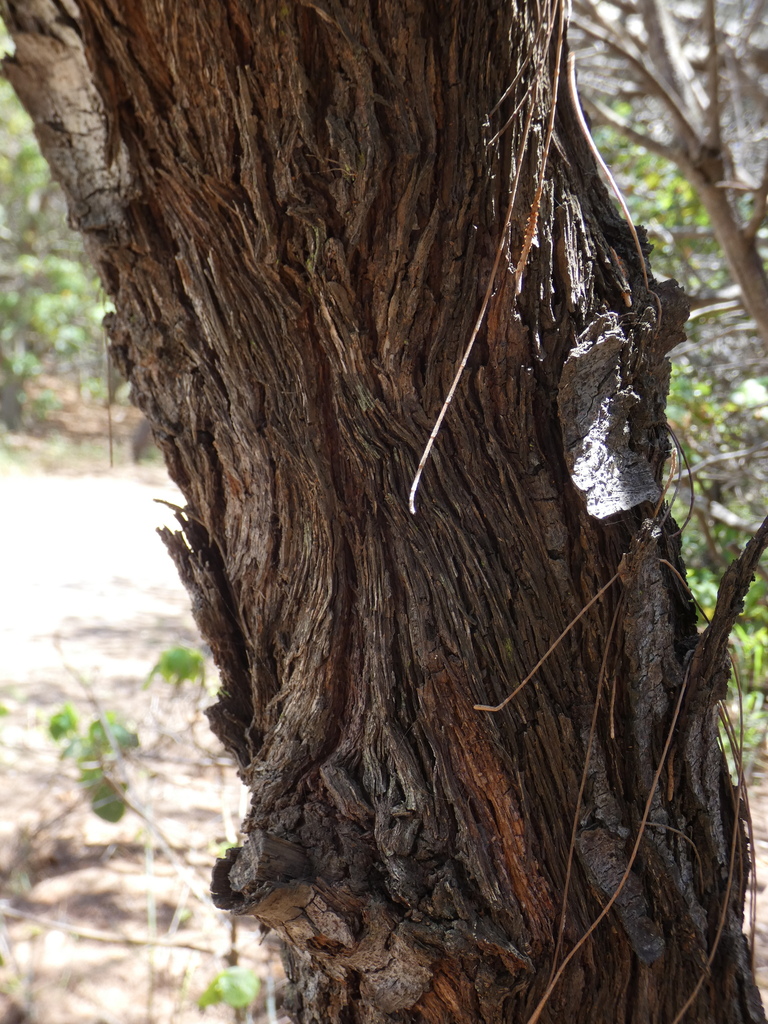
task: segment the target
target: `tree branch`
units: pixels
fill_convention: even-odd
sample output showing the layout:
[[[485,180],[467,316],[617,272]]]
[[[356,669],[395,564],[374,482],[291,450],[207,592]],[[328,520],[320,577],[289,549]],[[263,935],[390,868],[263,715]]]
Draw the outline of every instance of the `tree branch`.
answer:
[[[614,128],[630,141],[659,156],[673,163],[677,163],[678,151],[635,129],[626,121],[599,100],[589,99],[581,96],[581,102],[593,121],[606,124]]]
[[[658,4],[658,0],[641,0],[645,29],[649,39],[648,56],[650,65],[656,69],[659,77],[668,89],[672,88],[679,98],[686,115],[686,123],[692,126],[693,134],[700,140],[700,128],[704,124],[707,102],[689,62],[685,56],[667,6]]]
[[[136,937],[114,932],[108,932],[42,916],[19,910],[10,906],[5,900],[0,905],[0,915],[14,919],[28,921],[48,930],[60,931],[80,939],[113,944],[146,947],[161,947],[187,949],[209,955],[215,955],[215,951],[207,947],[166,937]]]
[[[728,641],[737,618],[743,610],[743,602],[754,578],[760,559],[768,544],[768,516],[745,547],[742,553],[727,569],[720,584],[715,610],[712,619],[699,640],[693,655],[690,674],[689,704],[686,717],[690,716],[692,705],[701,706],[702,700],[708,707],[724,697],[729,673],[727,659]]]
[[[720,97],[719,77],[720,73],[720,57],[718,48],[716,14],[715,9],[715,0],[706,0],[705,17],[708,40],[707,69],[707,96],[708,100],[706,114],[706,144],[717,153],[722,149]]]
[[[749,221],[743,231],[745,239],[750,242],[754,242],[758,232],[764,220],[768,206],[768,162],[767,160],[761,183],[758,188],[753,194],[753,211]]]
[[[650,60],[649,55],[638,50],[633,52],[633,48],[627,45],[625,40],[617,38],[610,27],[598,19],[598,24],[575,15],[571,18],[571,24],[578,28],[587,35],[602,43],[622,60],[626,62],[633,68],[641,82],[645,85],[647,93],[660,99],[668,107],[679,132],[689,146],[695,151],[700,143],[699,134],[691,123],[681,102],[667,84],[649,72],[647,64]]]
[[[696,513],[702,516],[704,520],[712,520],[733,529],[737,529],[751,536],[759,530],[761,524],[748,521],[734,513],[720,502],[709,500],[701,493],[697,492],[694,499],[696,508]],[[684,509],[692,501],[690,489],[681,487],[677,497]],[[722,550],[711,549],[710,553],[718,562],[722,557]]]

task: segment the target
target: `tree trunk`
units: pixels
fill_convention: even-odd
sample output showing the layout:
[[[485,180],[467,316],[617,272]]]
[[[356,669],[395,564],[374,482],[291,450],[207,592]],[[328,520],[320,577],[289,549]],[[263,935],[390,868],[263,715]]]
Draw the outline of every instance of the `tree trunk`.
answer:
[[[178,533],[164,533],[221,674],[222,694],[209,716],[252,793],[244,846],[216,866],[213,889],[218,903],[274,927],[286,942],[291,1011],[300,1022],[544,1022],[670,1022],[692,995],[688,1021],[763,1021],[741,922],[748,863],[738,806],[717,742],[717,702],[724,695],[726,627],[765,539],[762,534],[733,570],[729,601],[702,647],[682,583],[677,526],[659,506],[668,444],[664,415],[669,348],[680,340],[686,305],[674,287],[646,289],[632,238],[599,181],[562,73],[537,222],[531,221],[562,50],[558,8],[521,2],[405,0],[210,0],[5,0],[17,50],[5,70],[36,122],[40,140],[117,310],[109,322],[112,349],[186,499]],[[417,465],[491,281],[491,302],[410,515],[407,496]],[[549,979],[605,907],[605,917],[565,966],[542,1006]],[[534,678],[498,714],[474,708],[503,701],[550,650]],[[516,168],[522,167],[507,233],[504,228]],[[558,638],[602,587],[604,592],[558,643]]]

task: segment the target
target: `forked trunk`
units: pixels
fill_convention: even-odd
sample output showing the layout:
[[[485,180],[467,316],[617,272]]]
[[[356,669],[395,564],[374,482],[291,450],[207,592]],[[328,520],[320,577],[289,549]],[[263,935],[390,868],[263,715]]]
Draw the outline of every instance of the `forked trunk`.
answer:
[[[678,527],[659,504],[669,444],[664,418],[669,348],[680,340],[686,305],[673,285],[647,288],[633,239],[600,181],[567,85],[560,8],[554,3],[411,0],[210,0],[10,0],[9,24],[18,47],[6,73],[34,116],[41,141],[117,310],[109,325],[112,348],[186,498],[178,533],[165,535],[221,674],[222,694],[210,717],[252,793],[245,845],[216,867],[213,890],[220,905],[258,917],[286,939],[292,1012],[302,1024],[338,1022],[672,1022],[692,994],[687,1021],[762,1021],[741,922],[748,859],[734,795],[717,742],[717,699],[724,695],[723,641],[713,633],[707,662],[694,655],[695,617],[680,577]],[[410,513],[407,497],[417,465],[488,291],[491,301]],[[548,1001],[537,1011],[552,974],[610,901],[609,911],[556,978]],[[534,678],[498,713],[474,708],[502,702],[549,651]],[[602,587],[602,596],[557,640]]]

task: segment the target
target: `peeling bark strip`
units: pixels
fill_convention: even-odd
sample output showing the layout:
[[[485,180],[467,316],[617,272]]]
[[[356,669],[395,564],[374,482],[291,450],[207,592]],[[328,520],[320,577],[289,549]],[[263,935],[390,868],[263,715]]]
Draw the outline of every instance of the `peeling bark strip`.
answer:
[[[691,709],[683,742],[662,759],[696,633],[692,606],[662,559],[682,569],[672,520],[650,522],[667,452],[664,418],[668,348],[680,338],[686,305],[675,290],[649,282],[663,304],[661,328],[632,238],[600,183],[566,90],[561,89],[534,235],[526,234],[549,125],[560,10],[556,4],[399,0],[211,0],[7,0],[9,28],[19,47],[5,69],[36,121],[39,137],[117,311],[108,323],[111,344],[187,502],[164,536],[221,673],[222,690],[210,717],[252,794],[244,845],[216,865],[212,886],[218,905],[257,917],[285,939],[291,1013],[302,1024],[503,1024],[528,1020],[555,970],[613,896],[610,889],[629,863],[646,805],[650,815],[624,892],[565,969],[538,1020],[593,1024],[671,1022],[713,958],[688,1019],[729,1023],[763,1021],[741,925],[747,854],[731,871],[735,815],[710,703]],[[518,296],[512,273],[500,272],[487,314],[421,485],[418,518],[407,512],[409,483],[478,314],[500,243],[504,266],[515,267],[531,242]],[[554,647],[533,680],[497,715],[473,712],[473,704],[499,704],[617,571],[621,576]],[[554,962],[573,822],[577,836],[558,964]],[[506,238],[500,228],[517,168],[522,168]],[[589,739],[600,673],[606,695]],[[592,752],[578,808],[587,745]]]
[[[229,872],[229,883],[240,892],[258,881],[276,881],[285,878],[300,878],[307,873],[309,866],[307,859],[301,847],[259,830],[247,836],[245,847],[241,850],[233,868]]]

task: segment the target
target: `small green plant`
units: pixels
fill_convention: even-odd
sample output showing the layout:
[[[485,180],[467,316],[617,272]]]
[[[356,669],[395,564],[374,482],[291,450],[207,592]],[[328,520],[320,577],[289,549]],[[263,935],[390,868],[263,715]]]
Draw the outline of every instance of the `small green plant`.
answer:
[[[152,669],[145,684],[146,689],[158,674],[170,685],[179,686],[187,681],[193,682],[203,686],[205,681],[205,663],[203,655],[200,651],[179,646],[165,650],[160,656],[158,661]]]
[[[225,858],[227,851],[236,844],[225,839],[218,842],[211,842],[209,845],[209,851],[214,858],[221,859]]]
[[[768,668],[768,626],[762,625],[756,627],[755,622],[751,621],[748,628],[740,623],[735,625],[732,638],[732,645],[742,678],[743,686],[746,692],[757,690],[764,692],[767,681],[766,676]]]
[[[736,738],[738,742],[740,732],[742,771],[748,783],[750,781],[764,745],[768,723],[768,711],[764,708],[765,700],[762,692],[753,690],[746,693],[740,703],[737,698],[730,699],[727,710],[737,732]],[[721,743],[726,757],[733,784],[737,784],[739,774],[736,754],[728,730],[721,725],[720,732]]]
[[[139,745],[138,736],[119,722],[116,713],[109,711],[102,718],[98,717],[81,727],[79,716],[74,706],[68,702],[57,712],[52,715],[48,724],[48,731],[53,740],[64,745],[61,756],[76,761],[80,774],[80,783],[88,795],[93,811],[101,818],[113,823],[121,820],[127,805],[121,795],[126,791],[127,783],[114,779],[114,767],[120,757]]]
[[[729,711],[735,723],[741,715],[741,738],[745,773],[749,779],[763,752],[768,731],[768,710],[765,706],[766,678],[766,667],[768,663],[768,627],[758,623],[757,615],[734,626],[731,642],[734,670],[729,695]],[[724,743],[730,766],[734,760],[727,736],[723,736]],[[735,677],[737,672],[743,697],[739,701]]]
[[[224,1003],[236,1009],[241,1009],[250,1005],[257,996],[261,986],[261,981],[254,971],[249,968],[238,966],[231,966],[216,975],[198,1000],[198,1005],[201,1010],[208,1006],[220,1003]]]

